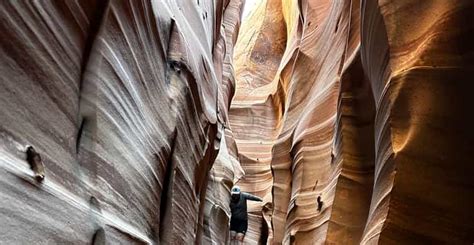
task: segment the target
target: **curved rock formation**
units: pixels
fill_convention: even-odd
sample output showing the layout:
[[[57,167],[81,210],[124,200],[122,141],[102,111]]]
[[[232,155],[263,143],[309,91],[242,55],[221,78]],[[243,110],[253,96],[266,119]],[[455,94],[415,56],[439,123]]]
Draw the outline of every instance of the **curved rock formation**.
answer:
[[[282,12],[282,2],[269,0],[258,3],[254,12],[244,23],[243,29],[246,33],[240,35],[235,47],[239,47],[234,54],[234,59],[236,70],[237,87],[230,111],[230,123],[238,149],[240,162],[245,172],[245,177],[237,183],[246,191],[260,196],[264,199],[263,203],[248,202],[249,208],[249,229],[246,234],[246,242],[266,241],[266,237],[261,234],[269,231],[270,223],[273,178],[271,168],[271,151],[273,143],[277,135],[276,130],[278,119],[280,113],[275,105],[276,101],[272,97],[273,79],[277,71],[285,47],[286,35],[284,20]],[[261,211],[265,206],[265,218]]]
[[[2,19],[0,26],[2,32],[1,49],[0,157],[1,185],[0,218],[3,224],[0,229],[1,243],[90,243],[94,237],[109,243],[177,243],[200,242],[216,236],[205,232],[204,224],[216,218],[224,224],[220,216],[228,216],[228,206],[206,211],[206,196],[213,202],[220,202],[229,196],[228,191],[239,168],[237,164],[223,163],[224,172],[217,168],[212,171],[224,176],[216,180],[224,189],[220,191],[220,196],[206,195],[210,171],[220,147],[226,147],[224,129],[227,122],[227,110],[234,88],[231,58],[240,20],[241,1],[175,1],[159,0],[149,1],[5,1],[0,4]],[[47,171],[43,183],[35,183],[26,161],[25,145],[32,145],[41,156]],[[218,232],[216,226],[211,226],[212,234]]]
[[[463,111],[469,111],[469,92],[473,87],[471,81],[474,74],[474,51],[471,44],[473,40],[471,33],[474,27],[471,15],[474,9],[473,1],[430,1],[422,2],[405,0],[395,2],[366,0],[362,6],[362,60],[373,88],[377,111],[375,130],[377,156],[376,161],[374,191],[368,223],[364,232],[363,242],[398,243],[471,243],[474,239],[474,215],[470,207],[474,205],[473,182],[474,167],[469,163],[474,141],[474,131],[468,126],[473,124],[474,118]]]
[[[249,242],[256,243],[259,236],[254,232],[267,225],[267,243],[299,244],[416,243],[470,243],[474,229],[470,207],[474,201],[472,176],[473,168],[468,164],[469,150],[472,146],[473,131],[468,128],[473,119],[462,110],[469,111],[468,92],[472,89],[469,80],[473,71],[471,38],[468,34],[474,26],[467,13],[474,9],[471,1],[380,1],[370,0],[324,1],[275,1],[266,2],[272,11],[256,9],[248,22],[244,21],[236,47],[237,92],[231,107],[231,121],[246,177],[242,182],[245,189],[267,196],[265,208],[253,210],[253,215],[260,215],[263,210],[264,222],[251,222]],[[282,46],[280,35],[284,30],[287,34],[282,57],[280,51],[267,55],[269,47]],[[279,32],[261,25],[258,18],[276,29],[281,21],[277,14],[283,15],[284,27]],[[254,36],[254,33],[274,33],[275,38],[271,39],[266,35]],[[254,63],[253,57],[260,57],[259,63]],[[267,174],[269,160],[272,175]],[[269,181],[273,181],[272,190],[268,190]],[[264,49],[260,44],[270,42]],[[275,63],[280,63],[275,73]],[[273,208],[269,213],[266,207]]]
[[[229,190],[236,182],[244,190],[263,197],[263,203],[249,202],[249,229],[245,238],[245,244],[471,244],[474,240],[474,168],[470,162],[474,141],[470,96],[474,74],[473,22],[474,4],[473,0],[297,0],[261,0],[239,28],[244,0],[114,0],[26,1],[0,1],[1,20],[0,145],[0,243],[122,244],[226,244],[229,240]]]
[[[340,83],[339,78],[347,56],[353,59],[358,40],[353,41],[349,38],[351,29],[351,1],[340,2],[326,1],[313,2],[307,1],[282,1],[281,5],[272,7],[273,11],[283,15],[286,27],[286,40],[284,53],[278,61],[278,66],[268,84],[250,83],[258,88],[252,88],[250,95],[257,94],[253,97],[246,96],[247,101],[253,99],[255,103],[246,102],[245,106],[256,115],[261,114],[248,124],[232,116],[236,108],[241,108],[242,101],[238,96],[241,83],[248,83],[244,75],[237,73],[237,95],[234,99],[231,109],[231,123],[245,129],[244,140],[252,139],[256,142],[263,137],[258,134],[271,135],[266,147],[268,152],[264,159],[270,162],[272,174],[268,179],[273,181],[273,186],[271,204],[274,208],[267,223],[270,227],[268,242],[275,243],[283,243],[311,241],[317,243],[325,240],[337,179],[342,163],[331,162],[331,156],[337,154],[334,141],[338,94]],[[254,76],[267,77],[266,73],[260,74],[261,69],[270,70],[267,62],[275,63],[273,58],[259,55],[259,45],[244,48],[251,50],[250,57],[256,56],[268,60],[259,61],[263,65],[254,69]],[[239,153],[248,157],[253,151],[262,154],[266,150],[262,147],[252,147],[248,141],[242,140],[246,146],[239,148]],[[246,168],[245,161],[241,160],[246,174],[246,179],[259,178],[258,174],[247,170],[260,166],[257,162]],[[245,22],[239,38],[252,35],[253,31],[245,29]],[[270,46],[277,46],[281,43],[277,37]],[[322,205],[319,211],[316,202],[319,195]],[[249,128],[253,128],[256,132],[252,138]],[[236,67],[239,65],[239,52],[237,51]],[[252,185],[269,187],[262,182]],[[257,91],[266,91],[266,98],[257,97],[265,94]],[[265,126],[273,131],[264,134]],[[275,1],[269,1],[268,5],[277,5]],[[241,48],[239,39],[236,48]],[[269,17],[270,22],[278,18]],[[254,15],[260,16],[258,9]],[[240,135],[235,135],[238,143]],[[273,113],[265,113],[265,109]],[[282,10],[274,9],[281,6]],[[267,115],[273,115],[266,120]],[[263,35],[262,42],[266,39]]]

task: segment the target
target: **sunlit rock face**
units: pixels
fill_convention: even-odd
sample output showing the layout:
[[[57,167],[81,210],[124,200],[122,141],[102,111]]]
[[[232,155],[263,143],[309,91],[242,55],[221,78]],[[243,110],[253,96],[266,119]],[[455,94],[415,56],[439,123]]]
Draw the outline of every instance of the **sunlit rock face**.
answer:
[[[236,157],[237,152],[228,121],[227,110],[234,92],[232,49],[239,29],[241,1],[212,1],[208,0],[186,1],[157,0],[149,1],[91,1],[1,1],[0,6],[2,16],[0,106],[0,192],[2,196],[0,203],[0,243],[63,244],[87,244],[104,239],[109,244],[153,243],[170,244],[206,243],[213,239],[217,245],[225,243],[227,238],[221,234],[227,230],[229,189],[237,178],[243,174]],[[41,156],[45,167],[45,181],[37,183],[26,161],[25,145],[32,145]]]
[[[362,8],[361,54],[364,68],[372,86],[376,104],[375,136],[376,154],[373,195],[369,217],[363,237],[363,243],[436,243],[465,244],[474,241],[474,213],[471,208],[474,204],[473,186],[474,168],[471,157],[474,146],[473,115],[464,111],[471,111],[470,92],[474,87],[472,80],[474,73],[474,55],[472,31],[474,27],[472,16],[474,5],[473,1],[403,1],[363,1]]]
[[[234,54],[234,64],[236,68],[236,92],[230,110],[230,118],[231,126],[238,149],[240,162],[246,176],[237,183],[246,191],[252,193],[263,198],[265,202],[261,203],[248,201],[249,221],[249,228],[245,237],[245,243],[251,243],[266,242],[266,233],[272,232],[267,228],[271,227],[271,207],[273,179],[271,169],[272,147],[277,135],[276,130],[278,119],[280,113],[275,105],[277,103],[272,96],[273,90],[273,79],[276,73],[283,54],[286,41],[286,30],[282,10],[282,2],[269,0],[258,3],[253,13],[244,23],[242,29],[247,31],[240,33]]]
[[[267,0],[260,3],[243,23],[235,49],[236,93],[230,109],[230,119],[245,177],[239,181],[244,190],[265,197],[263,203],[252,204],[247,241],[251,245],[263,241],[274,244],[327,244],[470,243],[474,240],[473,204],[474,170],[469,157],[474,145],[473,118],[468,95],[473,86],[470,81],[474,71],[474,57],[472,33],[474,26],[471,16],[474,9],[473,1],[378,1],[374,0],[314,1]]]

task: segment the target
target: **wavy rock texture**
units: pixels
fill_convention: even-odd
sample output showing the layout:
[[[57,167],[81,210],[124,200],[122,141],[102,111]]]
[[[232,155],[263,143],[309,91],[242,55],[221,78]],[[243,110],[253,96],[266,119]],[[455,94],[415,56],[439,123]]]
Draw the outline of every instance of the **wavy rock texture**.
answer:
[[[212,239],[227,228],[228,208],[229,189],[233,182],[242,172],[236,161],[236,148],[225,149],[218,157],[218,149],[233,145],[232,136],[225,137],[224,127],[227,123],[227,109],[234,92],[233,71],[231,62],[232,48],[239,28],[241,1],[169,1],[165,0],[143,1],[92,1],[3,1],[0,5],[2,20],[0,26],[2,32],[1,45],[0,162],[1,180],[0,239],[2,243],[70,243],[85,244],[105,238],[107,243],[158,243],[167,244],[200,243]],[[41,155],[46,169],[46,179],[40,184],[31,179],[33,175],[25,160],[25,145],[33,145]],[[207,195],[206,190],[213,185],[220,187]],[[205,226],[217,219],[220,225]],[[220,244],[225,242],[226,236],[215,241]],[[222,160],[210,170],[216,158]],[[217,208],[207,203],[220,203]]]
[[[247,242],[253,244],[263,240],[275,244],[327,244],[470,243],[473,239],[474,224],[470,207],[474,201],[472,176],[474,170],[469,161],[469,149],[473,149],[474,132],[469,127],[473,122],[467,97],[472,88],[471,79],[474,69],[471,31],[474,25],[469,15],[473,9],[473,1],[385,1],[381,0],[311,1],[268,0],[262,2],[242,25],[235,53],[237,90],[230,111],[230,119],[245,176],[240,182],[245,190],[265,197],[264,206],[252,205]]]
[[[350,49],[351,58],[357,47],[348,47],[348,43],[358,43],[349,39],[351,27],[351,1],[268,1],[267,6],[271,6],[272,12],[266,11],[268,25],[276,29],[279,18],[272,16],[280,14],[285,24],[271,46],[279,46],[279,50],[283,50],[283,56],[271,57],[260,55],[269,53],[260,51],[258,44],[270,39],[264,35],[255,38],[261,38],[250,48],[246,47],[252,53],[243,58],[251,61],[241,62],[251,65],[253,56],[264,60],[252,72],[251,67],[243,71],[239,70],[239,51],[235,52],[237,71],[237,91],[231,109],[231,123],[235,133],[237,125],[246,130],[245,134],[234,134],[239,147],[239,153],[247,159],[255,159],[260,153],[266,164],[250,162],[247,167],[243,159],[242,164],[246,174],[245,180],[259,179],[258,183],[243,186],[258,191],[262,188],[273,195],[266,202],[273,208],[265,222],[270,228],[266,240],[271,243],[309,242],[318,243],[325,241],[337,182],[342,163],[331,162],[331,155],[338,154],[333,147],[334,141],[338,94],[340,83],[339,79],[346,55],[346,49]],[[257,117],[251,121],[244,122],[242,114],[234,117],[234,111],[243,107]],[[255,34],[253,30],[247,31],[245,22],[237,46],[237,51],[241,48],[241,39]],[[238,96],[242,87],[248,83],[258,87],[247,89],[249,96]],[[250,83],[251,76],[266,77],[271,70],[265,82]],[[269,166],[269,177],[260,177],[261,173],[250,169],[262,169]],[[319,212],[316,201],[319,195],[324,205]],[[265,148],[251,145],[257,144],[262,137],[265,141]],[[273,189],[268,191],[270,182],[273,181]],[[259,135],[271,135],[267,140]],[[240,147],[238,140],[242,140],[244,146]],[[265,70],[264,75],[259,74],[261,70]],[[255,130],[252,136],[249,128]],[[259,16],[258,9],[254,15]],[[264,131],[271,129],[270,134]],[[262,27],[263,32],[268,30]],[[256,92],[260,90],[267,93]],[[363,225],[359,232],[362,233]]]
[[[1,1],[0,166],[0,243],[51,244],[224,244],[228,243],[229,189],[236,182],[245,190],[263,197],[263,203],[249,202],[249,227],[245,244],[419,244],[471,244],[474,240],[474,180],[474,167],[470,158],[474,145],[473,117],[470,99],[474,74],[473,23],[474,2],[470,0],[297,0],[261,0],[239,31],[242,0],[169,0],[59,1]],[[41,156],[46,170],[45,181],[38,183],[26,160],[26,145],[32,145]]]
[[[362,6],[362,61],[373,88],[377,111],[375,123],[376,158],[374,191],[369,218],[363,237],[363,243],[437,243],[466,244],[474,241],[474,214],[470,207],[474,205],[473,180],[474,168],[470,162],[474,139],[474,131],[469,127],[474,121],[473,116],[463,112],[470,110],[469,91],[473,89],[472,78],[474,74],[474,55],[472,31],[474,27],[472,16],[474,5],[473,1],[429,1],[423,2],[403,0],[395,2],[385,1],[365,1]]]
[[[237,183],[246,191],[264,198],[264,203],[248,202],[249,220],[249,229],[246,234],[245,243],[256,243],[260,241],[264,242],[269,231],[271,210],[272,186],[273,181],[271,169],[271,148],[276,137],[276,123],[280,113],[275,106],[275,102],[271,96],[272,82],[284,51],[286,36],[281,1],[270,1],[259,2],[254,13],[245,22],[241,29],[246,30],[245,35],[240,36],[235,47],[241,47],[234,52],[237,84],[236,92],[229,112],[231,125],[237,145],[241,165],[245,172],[245,177]]]

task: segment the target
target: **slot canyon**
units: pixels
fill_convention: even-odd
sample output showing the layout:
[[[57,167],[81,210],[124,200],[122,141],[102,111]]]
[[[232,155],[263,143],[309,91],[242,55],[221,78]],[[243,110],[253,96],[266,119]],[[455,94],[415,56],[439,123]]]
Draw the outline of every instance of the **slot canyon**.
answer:
[[[0,244],[230,244],[231,188],[236,184],[244,191],[262,198],[262,202],[248,201],[248,227],[243,244],[474,244],[474,128],[473,102],[469,99],[474,84],[474,0],[6,0],[0,2],[1,18],[0,154]]]

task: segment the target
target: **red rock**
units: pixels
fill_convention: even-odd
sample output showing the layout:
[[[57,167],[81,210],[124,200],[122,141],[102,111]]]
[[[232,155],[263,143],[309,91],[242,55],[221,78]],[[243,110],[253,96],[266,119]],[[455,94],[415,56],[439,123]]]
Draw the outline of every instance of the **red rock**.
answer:
[[[272,195],[265,200],[273,209],[266,217],[264,224],[270,226],[267,239],[268,243],[299,244],[418,243],[472,243],[473,226],[472,212],[467,211],[474,201],[471,177],[474,169],[467,164],[473,133],[469,128],[474,118],[461,111],[468,110],[468,92],[472,87],[468,81],[473,71],[471,38],[468,34],[474,25],[468,16],[474,5],[469,1],[371,1],[304,1],[283,1],[281,10],[276,6],[279,1],[267,1],[266,6],[276,5],[263,14],[257,9],[248,24],[244,21],[236,48],[237,92],[231,107],[231,120],[246,176],[242,181],[245,190]],[[254,33],[270,33],[268,28],[260,27],[255,18],[266,20],[277,29],[279,12],[284,16],[287,35],[283,55],[278,62],[267,50],[281,43],[279,34],[274,38],[260,37],[260,42],[249,42]],[[262,222],[259,218],[250,223],[249,243],[257,243]],[[264,154],[265,161],[271,161],[271,176],[262,175],[264,163],[256,160],[258,154]],[[270,75],[276,62],[279,66],[274,78]],[[259,63],[253,66],[252,57],[260,57]],[[257,146],[260,139],[267,143],[265,147]],[[261,208],[251,213],[261,216]],[[272,180],[272,190],[267,188]]]
[[[240,29],[242,0],[150,1],[121,0],[109,1],[71,1],[4,1],[0,3],[1,20],[0,145],[0,243],[117,244],[226,244],[229,240],[229,189],[237,182],[243,190],[263,197],[263,203],[249,203],[249,228],[244,243],[291,244],[471,244],[474,240],[474,181],[474,168],[471,163],[474,137],[470,98],[474,73],[473,28],[474,1],[468,0],[399,1],[377,0],[261,0]],[[26,153],[26,146],[34,146],[35,152]],[[34,179],[43,175],[41,184]]]

